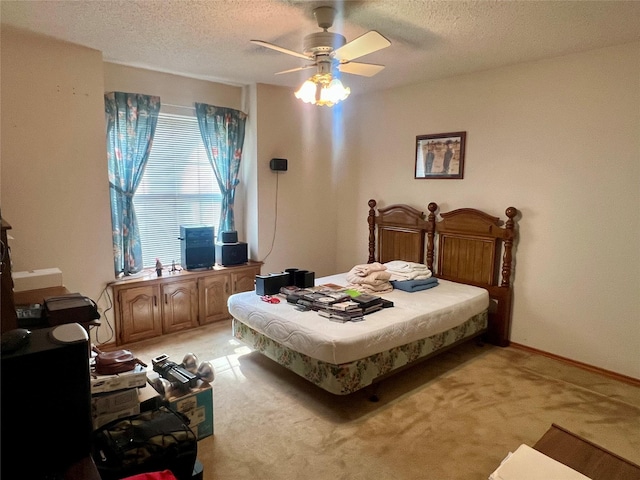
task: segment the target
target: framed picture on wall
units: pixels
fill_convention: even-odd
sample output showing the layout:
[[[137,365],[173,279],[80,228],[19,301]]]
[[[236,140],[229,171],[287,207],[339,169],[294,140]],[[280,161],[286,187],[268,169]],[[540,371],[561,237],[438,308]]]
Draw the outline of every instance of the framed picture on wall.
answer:
[[[453,132],[451,133],[445,133],[422,135],[416,136],[415,179],[463,179],[465,148],[466,132]]]

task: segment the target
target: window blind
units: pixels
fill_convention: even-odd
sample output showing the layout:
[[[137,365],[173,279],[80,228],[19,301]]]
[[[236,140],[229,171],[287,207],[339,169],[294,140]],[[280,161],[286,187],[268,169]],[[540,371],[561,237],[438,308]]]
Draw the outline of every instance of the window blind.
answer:
[[[140,184],[133,199],[140,232],[144,267],[154,266],[157,258],[167,267],[173,262],[181,264],[180,225],[212,225],[217,229],[219,222],[222,197],[211,166],[207,157],[195,117],[160,113],[157,124],[150,155]]]

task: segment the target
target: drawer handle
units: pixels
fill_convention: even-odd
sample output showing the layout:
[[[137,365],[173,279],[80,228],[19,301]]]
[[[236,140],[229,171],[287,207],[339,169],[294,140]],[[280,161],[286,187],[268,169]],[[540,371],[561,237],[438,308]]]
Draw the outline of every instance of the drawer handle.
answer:
[[[165,304],[168,304],[168,296],[165,292],[164,298],[165,296]]]

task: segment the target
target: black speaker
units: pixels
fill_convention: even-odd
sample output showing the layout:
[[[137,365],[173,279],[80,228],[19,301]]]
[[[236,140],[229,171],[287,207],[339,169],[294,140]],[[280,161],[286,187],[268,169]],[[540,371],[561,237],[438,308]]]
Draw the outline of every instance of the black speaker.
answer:
[[[211,268],[215,263],[214,227],[209,225],[185,226],[183,224],[180,228],[181,252],[181,264],[184,269],[190,270]]]
[[[273,158],[270,162],[270,166],[271,170],[276,171],[287,171],[288,166],[288,162],[287,159],[277,158]]]
[[[238,238],[237,231],[227,231],[225,232],[221,232],[221,243],[236,243],[238,242]]]
[[[89,342],[86,330],[77,323],[72,323],[53,327],[32,330],[27,343],[12,352],[3,347],[1,361],[1,421],[2,425],[1,462],[2,478],[27,478],[35,480],[62,478],[61,473],[74,463],[90,455],[92,436],[91,395],[89,361]],[[6,332],[2,335],[3,343],[10,333]]]
[[[247,263],[248,259],[248,244],[243,242],[240,242],[231,244],[216,243],[216,253],[217,263],[223,266],[237,265]]]

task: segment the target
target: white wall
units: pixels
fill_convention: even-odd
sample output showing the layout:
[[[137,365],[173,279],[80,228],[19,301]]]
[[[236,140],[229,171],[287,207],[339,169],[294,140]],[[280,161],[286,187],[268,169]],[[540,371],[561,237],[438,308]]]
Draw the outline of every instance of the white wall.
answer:
[[[373,197],[383,205],[406,202],[424,210],[434,200],[444,212],[461,207],[477,207],[505,219],[504,209],[513,205],[520,210],[520,235],[516,250],[514,311],[511,341],[640,379],[640,185],[640,42],[580,54],[477,73],[356,98],[350,103],[348,138],[351,158],[357,158],[348,182],[354,189],[338,188],[343,204],[356,205],[340,218],[338,268],[344,271],[367,250],[366,224],[367,200]],[[421,134],[467,131],[464,180],[414,180],[415,137]]]
[[[63,272],[63,283],[71,292],[78,292],[98,300],[108,281],[113,280],[113,264],[106,152],[103,90],[102,55],[97,51],[20,32],[2,26],[1,125],[2,138],[1,151],[1,196],[2,214],[12,226],[10,243],[14,271],[26,271],[57,266]]]
[[[285,268],[296,268],[314,271],[317,277],[335,273],[336,239],[336,218],[340,213],[340,205],[336,204],[331,132],[332,110],[304,104],[295,98],[291,89],[259,84],[257,88],[257,102],[254,114],[257,124],[257,183],[258,192],[257,217],[259,229],[260,260],[266,258],[262,273],[282,272]],[[272,158],[287,158],[289,170],[277,173],[270,170],[269,163]]]

